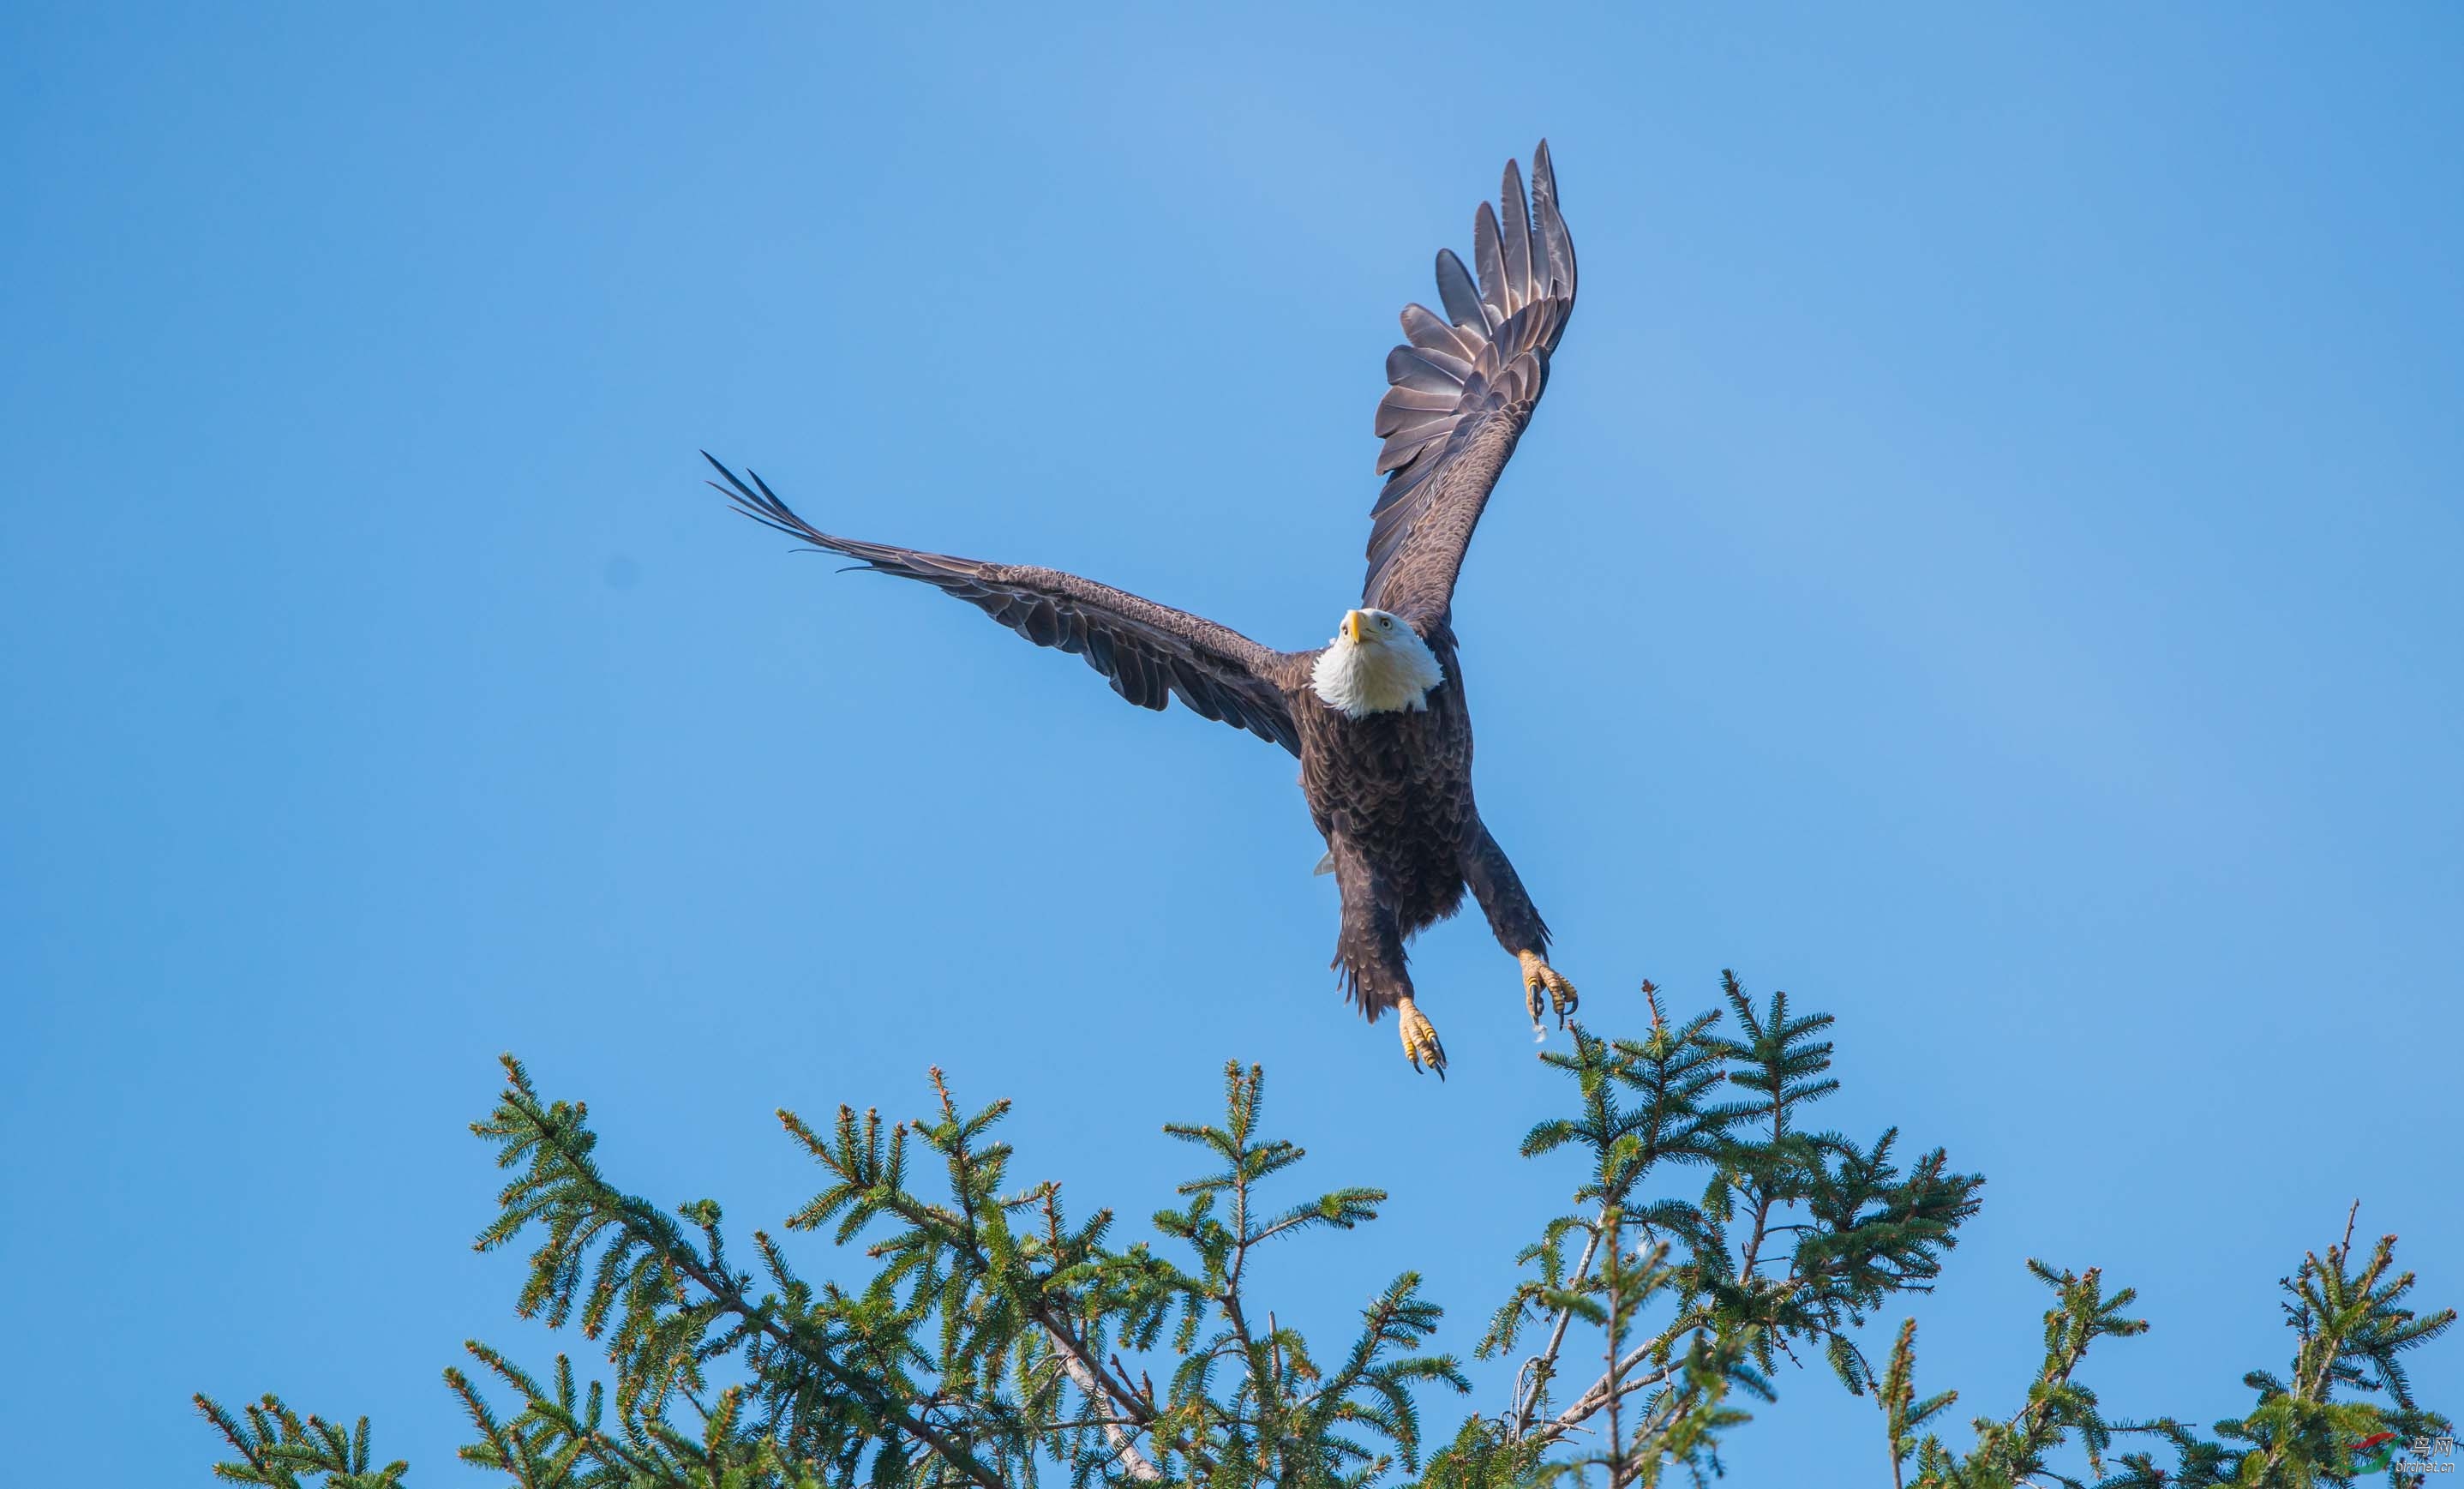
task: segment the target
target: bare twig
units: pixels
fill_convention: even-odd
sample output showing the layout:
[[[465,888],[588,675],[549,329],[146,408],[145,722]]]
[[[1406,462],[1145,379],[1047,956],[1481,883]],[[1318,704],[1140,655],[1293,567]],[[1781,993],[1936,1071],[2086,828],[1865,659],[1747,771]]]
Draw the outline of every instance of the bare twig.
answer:
[[[1518,1438],[1529,1431],[1550,1379],[1555,1374],[1555,1363],[1569,1329],[1573,1311],[1571,1306],[1560,1309],[1546,1347],[1525,1365],[1530,1381],[1518,1401],[1509,1427],[1512,1435]],[[1577,1287],[1588,1278],[1601,1239],[1600,1223],[1591,1228],[1584,1252],[1567,1286]],[[1606,1223],[1607,1210],[1602,1211],[1601,1223]]]

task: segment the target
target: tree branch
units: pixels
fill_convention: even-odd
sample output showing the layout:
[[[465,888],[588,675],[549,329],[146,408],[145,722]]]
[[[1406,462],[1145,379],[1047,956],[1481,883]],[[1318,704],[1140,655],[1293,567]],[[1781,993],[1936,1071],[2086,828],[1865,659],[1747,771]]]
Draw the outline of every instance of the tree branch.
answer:
[[[1143,1427],[1146,1418],[1142,1402],[1115,1395],[1098,1377],[1095,1367],[1087,1361],[1076,1342],[1046,1322],[1045,1328],[1057,1346],[1063,1367],[1084,1397],[1093,1404],[1110,1401]],[[1159,1482],[1163,1474],[1138,1448],[1131,1432],[1114,1419],[1109,1417],[1099,1420],[1107,1440],[1131,1478],[1144,1482]]]

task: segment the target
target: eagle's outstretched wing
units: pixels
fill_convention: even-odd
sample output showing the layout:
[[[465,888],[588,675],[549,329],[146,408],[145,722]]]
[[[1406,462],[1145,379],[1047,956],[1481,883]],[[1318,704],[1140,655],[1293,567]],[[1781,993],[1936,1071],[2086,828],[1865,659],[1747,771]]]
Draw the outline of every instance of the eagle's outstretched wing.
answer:
[[[1515,162],[1505,167],[1500,213],[1484,202],[1474,219],[1477,281],[1452,251],[1440,251],[1436,269],[1443,318],[1415,302],[1400,315],[1407,343],[1390,351],[1385,367],[1392,387],[1377,408],[1375,432],[1384,439],[1376,469],[1390,474],[1374,509],[1364,605],[1403,614],[1424,630],[1445,618],[1463,558],[1484,507],[1546,387],[1550,359],[1570,319],[1577,287],[1573,249],[1559,209],[1549,149],[1544,140],[1534,153],[1529,207]]]
[[[707,454],[727,483],[711,482],[747,516],[783,533],[853,558],[874,570],[927,583],[974,606],[1036,644],[1080,655],[1127,700],[1160,711],[1174,695],[1201,717],[1221,721],[1299,753],[1298,732],[1276,678],[1293,667],[1295,660],[1225,627],[1077,576],[1050,569],[988,563],[833,536],[805,523],[751,471],[751,485]]]

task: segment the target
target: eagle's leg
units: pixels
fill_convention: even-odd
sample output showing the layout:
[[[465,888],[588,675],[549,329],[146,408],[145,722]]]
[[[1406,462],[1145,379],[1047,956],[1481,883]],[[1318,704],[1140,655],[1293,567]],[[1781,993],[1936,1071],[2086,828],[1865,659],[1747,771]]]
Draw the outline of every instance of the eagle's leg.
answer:
[[[1342,917],[1334,966],[1341,969],[1352,994],[1373,1024],[1390,1007],[1397,1012],[1402,1048],[1416,1070],[1428,1069],[1444,1078],[1447,1060],[1434,1026],[1417,1008],[1408,972],[1399,923],[1392,906],[1377,893],[1374,874],[1355,848],[1338,835],[1330,842],[1342,900]]]
[[[1561,1028],[1579,1004],[1575,987],[1547,962],[1549,931],[1529,899],[1509,860],[1484,826],[1476,824],[1462,855],[1464,878],[1482,906],[1500,944],[1517,958],[1520,965],[1527,1010],[1536,1029],[1544,1018],[1544,994]]]

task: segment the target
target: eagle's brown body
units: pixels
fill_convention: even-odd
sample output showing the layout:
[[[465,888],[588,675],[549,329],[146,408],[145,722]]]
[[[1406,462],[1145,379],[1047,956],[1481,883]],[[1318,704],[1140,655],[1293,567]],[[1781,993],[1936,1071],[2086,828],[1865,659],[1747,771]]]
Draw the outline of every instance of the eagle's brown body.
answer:
[[[1502,944],[1520,960],[1529,1011],[1537,1023],[1544,993],[1562,1018],[1574,1005],[1574,989],[1545,961],[1549,932],[1477,811],[1471,780],[1472,734],[1451,618],[1454,585],[1477,522],[1537,404],[1574,301],[1575,269],[1545,143],[1535,152],[1529,202],[1517,166],[1507,165],[1498,211],[1484,203],[1475,217],[1474,270],[1441,251],[1437,275],[1443,314],[1409,304],[1400,317],[1407,341],[1387,355],[1389,389],[1376,410],[1384,483],[1374,510],[1363,598],[1330,649],[1277,651],[1221,625],[1060,570],[982,562],[832,535],[806,524],[755,475],[749,484],[720,465],[724,492],[754,519],[882,571],[930,584],[977,607],[1035,644],[1079,655],[1129,701],[1160,710],[1171,700],[1282,745],[1301,760],[1301,784],[1340,887],[1343,912],[1335,957],[1349,993],[1371,1021],[1397,1010],[1406,1054],[1443,1072],[1445,1055],[1416,1002],[1405,964],[1405,939],[1455,912],[1469,888]],[[1358,645],[1410,659],[1406,678],[1432,677],[1397,695],[1328,693],[1318,665],[1333,649]],[[1374,671],[1382,689],[1398,674]]]
[[[1336,956],[1349,993],[1372,1019],[1412,992],[1402,944],[1415,933],[1455,913],[1469,886],[1507,951],[1546,954],[1548,931],[1509,862],[1480,818],[1471,780],[1472,730],[1452,633],[1441,627],[1427,640],[1444,671],[1444,681],[1427,695],[1424,711],[1397,711],[1350,719],[1304,695],[1293,711],[1300,726],[1301,784],[1316,826],[1328,843],[1344,907]]]

